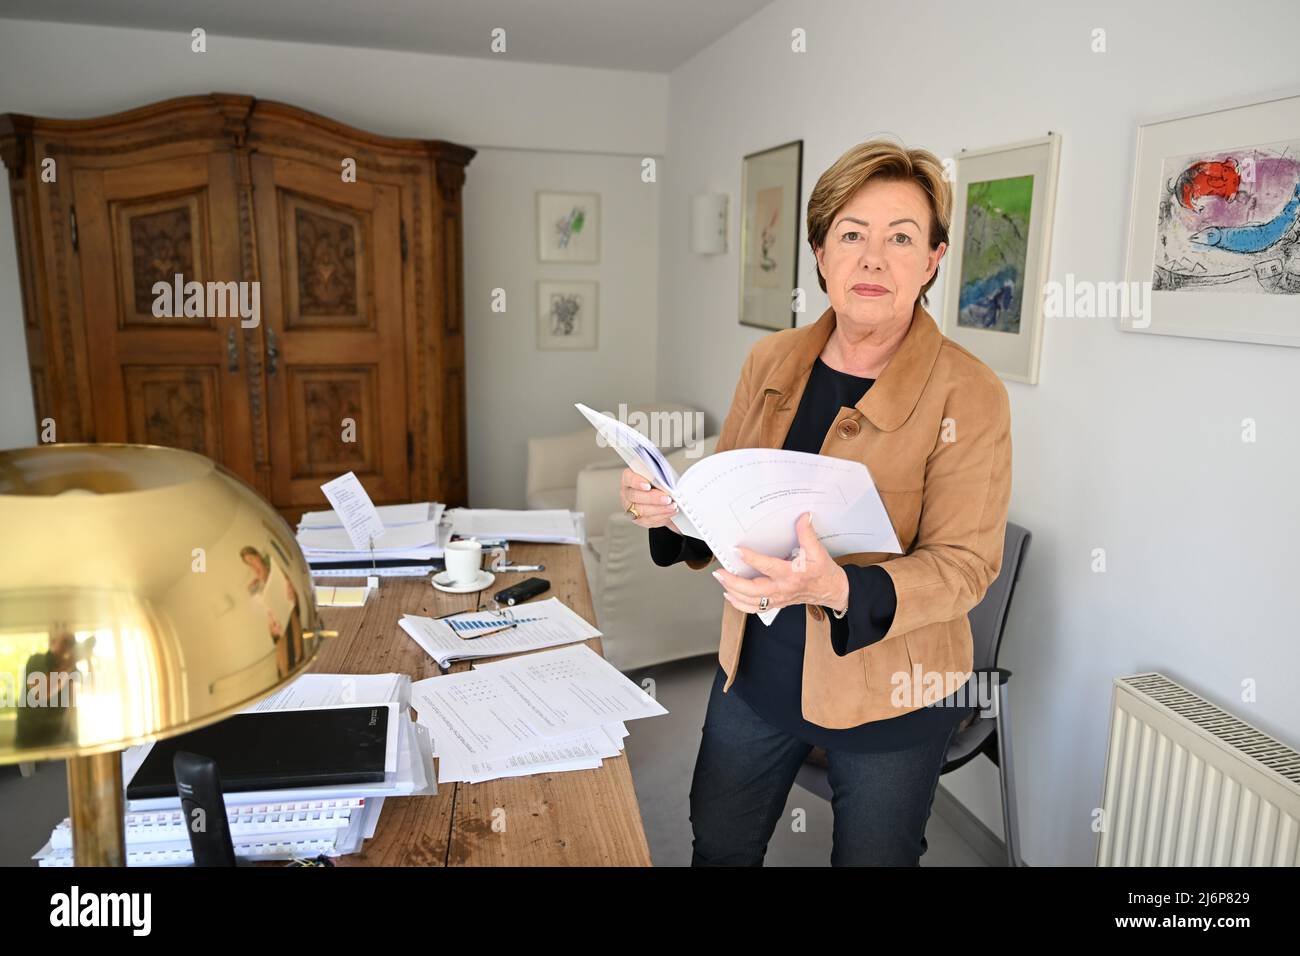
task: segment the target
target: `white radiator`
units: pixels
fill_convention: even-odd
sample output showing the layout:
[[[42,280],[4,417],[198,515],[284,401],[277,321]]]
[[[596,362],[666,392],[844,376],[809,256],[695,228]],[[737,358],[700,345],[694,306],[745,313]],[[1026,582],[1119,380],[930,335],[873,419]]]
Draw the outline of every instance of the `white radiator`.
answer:
[[[1300,835],[1300,753],[1156,672],[1115,679],[1103,797],[1097,866],[1297,866]]]

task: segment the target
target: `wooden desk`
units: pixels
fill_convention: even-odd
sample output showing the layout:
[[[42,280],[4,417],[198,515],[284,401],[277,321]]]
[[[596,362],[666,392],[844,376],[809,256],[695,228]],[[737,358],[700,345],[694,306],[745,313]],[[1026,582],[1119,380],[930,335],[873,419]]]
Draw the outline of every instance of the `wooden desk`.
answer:
[[[570,866],[651,865],[650,856],[626,755],[620,754],[596,769],[495,779],[480,784],[440,783],[437,795],[397,797],[385,800],[375,837],[366,841],[360,853],[336,858],[338,865],[431,866]],[[397,624],[405,613],[433,616],[474,607],[475,595],[451,595],[436,590],[425,578],[384,578],[364,608],[321,608],[325,624],[340,634],[326,642],[311,671],[322,673],[407,673],[416,681],[442,674],[439,667]],[[551,589],[539,599],[555,596],[592,624],[596,623],[578,545],[512,544],[508,555],[513,563],[546,565],[546,571],[535,573],[551,581]],[[503,572],[481,597],[485,605],[492,592],[533,575],[527,572]],[[451,672],[471,669],[471,662],[455,662]],[[603,655],[599,637],[587,644]],[[494,819],[504,821],[504,832],[493,831]]]

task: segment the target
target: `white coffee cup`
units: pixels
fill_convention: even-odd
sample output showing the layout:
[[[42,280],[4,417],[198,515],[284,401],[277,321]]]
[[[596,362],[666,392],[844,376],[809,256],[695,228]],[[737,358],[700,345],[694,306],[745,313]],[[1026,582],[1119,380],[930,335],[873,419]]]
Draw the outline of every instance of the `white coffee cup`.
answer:
[[[444,558],[446,570],[453,585],[467,585],[473,583],[479,576],[482,564],[482,544],[476,539],[449,541],[444,548]]]

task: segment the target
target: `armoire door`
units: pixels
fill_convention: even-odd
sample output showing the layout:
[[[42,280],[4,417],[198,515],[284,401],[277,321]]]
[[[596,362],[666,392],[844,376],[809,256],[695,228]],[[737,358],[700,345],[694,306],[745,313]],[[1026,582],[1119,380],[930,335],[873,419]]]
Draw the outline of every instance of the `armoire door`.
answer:
[[[400,187],[391,183],[343,182],[339,171],[280,156],[256,153],[251,156],[256,230],[261,268],[261,296],[273,505],[286,510],[321,506],[320,484],[352,470],[375,502],[406,502],[410,492],[406,347],[403,296]]]
[[[240,278],[237,202],[230,153],[207,153],[114,168],[76,168],[72,171],[76,257],[79,267],[96,440],[100,442],[136,442],[178,447],[198,452],[226,465],[247,481],[253,481],[253,457],[240,316],[185,315],[182,301],[160,310],[155,282],[174,287],[178,273],[185,282],[237,282]],[[207,313],[209,301],[205,293],[202,311]]]

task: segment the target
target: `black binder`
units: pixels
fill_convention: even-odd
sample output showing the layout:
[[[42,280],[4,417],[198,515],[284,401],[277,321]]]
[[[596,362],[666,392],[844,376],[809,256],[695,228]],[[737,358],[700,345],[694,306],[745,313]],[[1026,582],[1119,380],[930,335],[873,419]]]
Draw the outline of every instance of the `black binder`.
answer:
[[[156,742],[127,787],[127,799],[177,797],[172,758],[180,750],[214,758],[226,793],[384,781],[390,707],[383,704],[338,708],[274,711],[240,714],[200,729]]]

